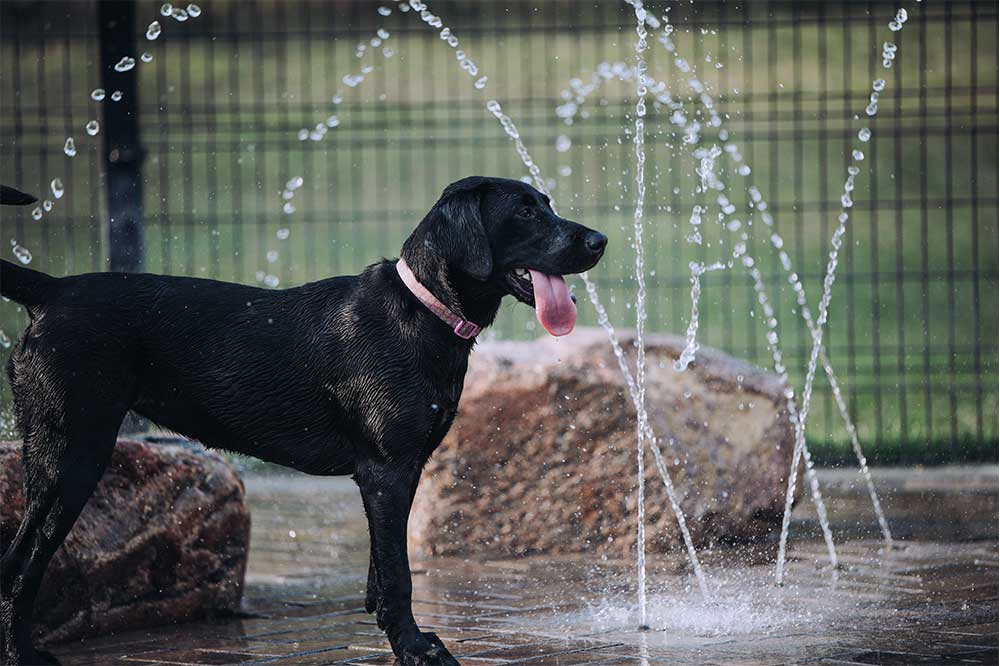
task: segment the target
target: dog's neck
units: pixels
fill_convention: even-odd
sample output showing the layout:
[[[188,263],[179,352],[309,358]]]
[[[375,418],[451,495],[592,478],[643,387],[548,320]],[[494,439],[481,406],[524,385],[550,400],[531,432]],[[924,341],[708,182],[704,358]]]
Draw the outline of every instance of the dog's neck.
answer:
[[[498,311],[503,293],[487,283],[472,278],[451,267],[442,259],[429,252],[407,252],[404,246],[403,257],[418,281],[427,289],[445,306],[455,314],[484,328],[492,324]]]

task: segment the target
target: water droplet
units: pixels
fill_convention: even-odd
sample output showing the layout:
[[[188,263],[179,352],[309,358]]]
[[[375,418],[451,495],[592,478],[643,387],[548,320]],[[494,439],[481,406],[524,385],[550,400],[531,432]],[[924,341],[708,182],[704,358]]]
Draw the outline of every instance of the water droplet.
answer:
[[[561,135],[557,137],[555,145],[557,152],[567,152],[571,147],[572,143],[569,137],[565,135]]]
[[[295,212],[296,210],[295,206],[290,202],[286,202],[282,209],[284,213],[289,215]]]
[[[0,345],[4,348],[9,348],[11,345],[11,341],[9,337],[0,329]]]
[[[54,205],[53,201],[49,199],[45,199],[42,204],[42,206],[45,212],[50,212]]]
[[[55,178],[51,181],[50,186],[53,195],[57,200],[63,197],[65,190],[64,185],[60,178]]]
[[[883,79],[875,79],[872,84],[872,89],[877,92],[883,91],[887,82]]]
[[[41,207],[36,207],[31,211],[32,218],[36,221],[40,221],[43,216],[43,211]]]
[[[288,180],[285,187],[289,190],[294,191],[301,187],[304,183],[304,179],[300,176],[296,176]]]
[[[12,241],[13,245],[11,250],[19,262],[25,265],[29,264],[33,259],[31,252],[24,247],[16,243],[16,241]]]
[[[380,15],[383,16],[387,16],[391,15],[392,11],[391,8],[384,6],[380,6],[377,10]]]
[[[849,165],[847,169],[848,174],[852,176],[857,176],[860,172],[860,168],[854,165]],[[853,181],[850,186],[853,188]]]
[[[69,157],[74,157],[77,153],[74,140],[72,137],[68,137],[64,145],[64,153]]]
[[[273,288],[277,287],[281,283],[278,277],[274,275],[266,275],[263,281],[266,286]]]
[[[343,99],[342,95],[341,94],[337,94],[332,97],[331,101],[334,105],[338,105],[342,103]]]
[[[170,16],[173,10],[173,7],[171,3],[164,3],[160,9],[160,14],[163,16]]]
[[[297,136],[300,141],[304,141],[308,139],[309,137],[309,130],[305,129],[300,129]]]
[[[391,48],[387,46],[388,47],[384,47],[382,51],[383,57],[387,58],[391,58],[394,54],[394,52]]]
[[[113,68],[118,72],[125,72],[130,70],[134,68],[135,64],[135,59],[128,56],[124,56]]]
[[[858,131],[858,139],[863,142],[868,142],[871,138],[871,132],[869,128],[865,127]]]
[[[185,9],[181,8],[174,8],[171,14],[172,18],[179,22],[183,22],[187,21],[189,17],[188,13]]]
[[[852,156],[855,161],[860,161],[864,160],[864,155],[862,151],[856,149],[852,151]]]
[[[115,90],[111,95],[111,100],[115,102],[117,102],[121,100],[123,96],[123,92],[119,90]]]
[[[569,166],[562,166],[559,170],[560,175],[566,177],[570,176],[572,173],[572,168]]]
[[[88,135],[92,136],[96,136],[99,132],[100,126],[97,120],[91,120],[85,125],[85,129]]]
[[[390,33],[384,28],[379,28],[376,33],[381,40],[385,40],[390,37]]]
[[[338,116],[332,115],[327,118],[326,123],[327,127],[332,128],[339,126],[340,122]]]
[[[398,7],[401,13],[406,13],[410,10],[410,6],[405,2],[400,2],[402,3],[399,3]]]
[[[146,33],[146,39],[150,41],[156,40],[160,35],[162,31],[162,27],[159,21],[154,21],[149,24]]]
[[[745,164],[741,164],[737,170],[740,176],[746,176],[750,175],[751,171],[750,167]]]
[[[486,86],[488,80],[488,76],[484,76],[474,81],[474,88],[481,90]]]
[[[271,250],[266,253],[266,258],[269,263],[273,263],[277,261],[279,257],[278,251]]]
[[[196,4],[192,3],[187,6],[187,14],[192,18],[196,18],[200,16],[202,12],[201,8]]]
[[[153,56],[152,53],[148,52],[143,52],[140,57],[141,61],[147,63],[151,62],[153,60]]]
[[[277,239],[282,240],[287,240],[290,235],[290,230],[287,228],[279,228],[276,232]]]
[[[100,102],[105,98],[105,90],[102,88],[97,88],[92,91],[90,96],[92,100]]]

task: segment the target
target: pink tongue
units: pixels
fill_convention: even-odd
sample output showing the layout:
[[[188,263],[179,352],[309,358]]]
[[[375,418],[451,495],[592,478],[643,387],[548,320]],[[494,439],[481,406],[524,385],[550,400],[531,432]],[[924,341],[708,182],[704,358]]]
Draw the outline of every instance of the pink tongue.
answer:
[[[566,335],[572,331],[576,322],[576,307],[572,299],[568,288],[561,276],[552,276],[533,270],[529,270],[532,279],[536,313],[537,318],[547,332],[554,336]]]

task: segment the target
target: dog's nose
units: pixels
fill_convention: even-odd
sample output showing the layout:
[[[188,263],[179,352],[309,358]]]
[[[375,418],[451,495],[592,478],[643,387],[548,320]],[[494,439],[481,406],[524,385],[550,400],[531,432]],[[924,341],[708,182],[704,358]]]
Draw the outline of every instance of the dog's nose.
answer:
[[[607,244],[608,239],[603,233],[592,231],[586,235],[585,243],[588,249],[595,255],[603,252]]]

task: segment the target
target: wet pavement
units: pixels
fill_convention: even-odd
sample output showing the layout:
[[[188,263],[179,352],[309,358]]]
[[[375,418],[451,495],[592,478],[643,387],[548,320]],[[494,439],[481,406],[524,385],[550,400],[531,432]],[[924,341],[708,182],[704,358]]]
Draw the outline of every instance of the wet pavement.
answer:
[[[830,570],[811,506],[805,499],[796,510],[785,586],[773,585],[773,544],[703,552],[713,598],[703,600],[681,556],[650,557],[649,631],[637,631],[632,562],[571,557],[506,560],[438,559],[414,562],[414,611],[423,629],[437,632],[462,664],[492,666],[515,663],[529,666],[705,664],[759,666],[785,664],[998,664],[998,618],[997,467],[878,469],[875,477],[898,542],[889,549],[880,540],[870,504],[855,471],[821,471],[841,561],[840,571]],[[387,642],[363,607],[368,541],[360,500],[350,480],[250,475],[245,482],[254,522],[243,617],[158,628],[52,647],[64,664],[303,664],[388,664],[394,661]]]

